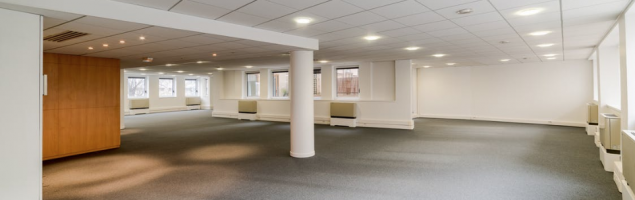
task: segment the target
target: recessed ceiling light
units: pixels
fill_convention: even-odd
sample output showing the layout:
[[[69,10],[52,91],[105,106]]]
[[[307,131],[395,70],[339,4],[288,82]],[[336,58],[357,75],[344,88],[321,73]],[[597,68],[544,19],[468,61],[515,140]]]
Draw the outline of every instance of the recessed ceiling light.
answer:
[[[147,39],[143,36],[140,36],[139,38],[140,40],[144,40]]]
[[[106,44],[101,45],[104,47],[108,47],[110,45]]]
[[[185,71],[177,71],[177,73],[183,73]]]
[[[457,63],[446,63],[446,65],[452,66],[456,64]]]
[[[558,55],[556,54],[546,54],[542,56],[548,57],[552,57]]]
[[[503,62],[507,62],[511,60],[509,59],[502,59],[499,61]]]
[[[554,45],[553,43],[545,43],[547,44],[542,44],[536,45],[539,47],[544,47],[542,48],[546,47],[550,47]]]
[[[141,73],[141,75],[147,75],[145,73]]]
[[[223,68],[219,68],[221,67],[217,68],[217,70],[223,70]]]
[[[371,41],[376,40],[381,38],[380,36],[371,35],[363,37],[366,41],[367,40]]]
[[[416,47],[412,46],[414,47],[410,47],[404,48],[407,50],[412,51],[420,49],[420,47]]]
[[[458,14],[468,14],[473,12],[474,11],[470,8],[465,8],[467,9],[462,9],[455,12]]]
[[[191,76],[195,74],[189,74]]]
[[[121,44],[125,44],[125,40],[120,40],[119,43]]]
[[[254,66],[244,66],[247,68],[252,68]]]
[[[552,60],[556,59],[556,57],[550,57],[546,59]]]
[[[299,18],[295,18],[294,21],[299,24],[307,24],[312,22],[313,20],[312,18],[304,17],[297,17]]]
[[[93,47],[88,47],[88,50],[93,50]]]
[[[212,56],[216,57],[218,55],[215,53],[213,53]]]
[[[502,44],[506,44],[511,42],[509,41],[501,41],[498,43]]]
[[[529,35],[534,36],[541,36],[546,35],[552,32],[550,31],[537,31],[535,32],[529,33]]]
[[[446,56],[446,54],[435,54],[431,56],[436,57],[437,57],[437,58]]]
[[[323,63],[327,63],[330,61],[326,60],[321,60],[317,62]]]
[[[170,67],[174,65],[169,63],[164,66]]]
[[[425,68],[429,68],[431,66],[422,66]]]
[[[162,72],[157,73],[161,75],[165,73]]]
[[[207,73],[211,75],[212,74],[214,73]]]
[[[148,69],[142,68],[138,70],[145,71]]]
[[[203,63],[203,61],[198,61],[195,63],[199,64]]]
[[[537,14],[543,11],[545,9],[541,8],[530,8],[528,9],[524,9],[516,12],[515,14],[518,15],[523,16],[527,16]]]

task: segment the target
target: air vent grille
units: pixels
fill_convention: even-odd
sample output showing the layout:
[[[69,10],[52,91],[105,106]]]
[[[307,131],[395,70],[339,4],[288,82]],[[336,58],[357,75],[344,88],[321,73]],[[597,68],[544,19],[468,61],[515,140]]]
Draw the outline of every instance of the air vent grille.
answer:
[[[45,41],[57,42],[61,42],[77,38],[88,35],[88,33],[85,33],[73,31],[66,31],[61,33],[47,36],[45,37],[44,38]]]

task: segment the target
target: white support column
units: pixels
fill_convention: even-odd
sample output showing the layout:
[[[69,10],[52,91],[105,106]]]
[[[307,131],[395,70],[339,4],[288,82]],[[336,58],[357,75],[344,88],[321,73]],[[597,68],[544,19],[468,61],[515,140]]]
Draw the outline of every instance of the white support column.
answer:
[[[312,85],[313,81],[313,51],[291,51],[290,70],[290,92],[291,114],[291,122],[290,126],[291,138],[291,149],[290,154],[292,157],[301,158],[311,157],[315,155],[314,146],[314,106]]]
[[[0,166],[0,199],[42,199],[42,125],[43,115],[42,100],[46,85],[42,73],[42,20],[41,16],[4,9],[0,8],[0,58],[2,64],[0,68],[0,90],[3,94],[0,98],[0,156],[2,160]]]
[[[321,99],[324,100],[332,100],[334,99],[334,95],[333,88],[335,88],[334,67],[331,65],[327,65],[329,66],[325,66],[321,67],[322,88],[321,95]]]
[[[630,130],[635,129],[635,107],[631,107],[630,105],[635,105],[635,69],[632,67],[635,67],[635,25],[632,23],[635,22],[635,13],[625,13],[619,20],[619,33],[620,37],[619,45],[620,57],[621,103],[621,125],[623,130]]]
[[[371,80],[373,76],[373,64],[370,62],[361,62],[359,65],[359,91],[360,89],[359,98],[361,100],[370,100],[374,99],[373,96],[373,83]]]
[[[271,76],[271,69],[260,69],[260,99],[269,99],[270,95],[269,88],[271,84],[270,78]]]

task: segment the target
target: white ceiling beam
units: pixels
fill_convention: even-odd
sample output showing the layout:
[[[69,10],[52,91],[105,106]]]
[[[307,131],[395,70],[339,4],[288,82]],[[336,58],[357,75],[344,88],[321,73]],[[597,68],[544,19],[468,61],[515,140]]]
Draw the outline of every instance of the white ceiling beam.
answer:
[[[265,30],[213,20],[186,15],[114,1],[104,0],[0,0],[0,3],[3,3],[33,8],[64,12],[130,22],[170,28],[224,36],[288,46],[309,50],[319,50],[318,40]]]

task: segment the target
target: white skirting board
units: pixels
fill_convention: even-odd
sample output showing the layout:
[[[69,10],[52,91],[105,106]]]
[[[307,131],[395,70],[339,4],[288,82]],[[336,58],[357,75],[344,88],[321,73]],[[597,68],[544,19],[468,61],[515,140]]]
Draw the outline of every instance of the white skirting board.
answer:
[[[406,129],[410,130],[414,129],[414,121],[412,120],[401,121],[389,120],[361,119],[357,119],[356,127],[384,128],[395,129]],[[290,117],[287,115],[258,114],[257,114],[257,120],[262,121],[290,122]],[[238,113],[234,112],[212,111],[212,117],[231,118],[238,118]],[[317,116],[313,119],[315,124],[330,124],[331,118],[329,117]]]
[[[597,125],[593,125],[587,124],[586,130],[588,135],[593,136],[594,136],[598,126]]]
[[[483,121],[490,121],[503,122],[518,123],[537,124],[556,125],[561,126],[582,127],[586,127],[587,123],[585,122],[581,122],[559,121],[539,120],[525,119],[500,118],[488,117],[468,116],[456,115],[458,116],[448,115],[421,114],[423,115],[416,115],[417,117],[424,118],[452,119],[476,120]]]
[[[252,121],[258,120],[256,119],[258,118],[257,114],[243,113],[239,113],[237,119],[242,120],[242,119],[246,119]]]
[[[608,153],[604,147],[602,146],[600,146],[599,151],[600,156],[600,160],[602,163],[604,167],[605,171],[612,172],[614,171],[615,163],[616,162],[621,160],[621,154],[614,154]]]
[[[186,106],[186,109],[189,110],[200,110],[201,108],[201,106],[199,105],[189,105],[191,106]]]
[[[622,182],[625,181],[622,170],[622,163],[621,161],[618,161],[614,162],[614,180],[618,188],[618,189],[619,192],[623,192],[624,186],[623,188]]]
[[[338,118],[331,118],[330,121],[330,126],[345,126],[352,127],[352,128],[356,127],[357,121],[357,119]]]
[[[128,113],[128,115],[144,114],[149,114],[150,112],[150,110],[148,109],[131,109]]]
[[[626,181],[622,181],[622,186],[623,190],[622,191],[622,200],[635,200],[635,195],[632,190],[629,186],[627,182]]]

